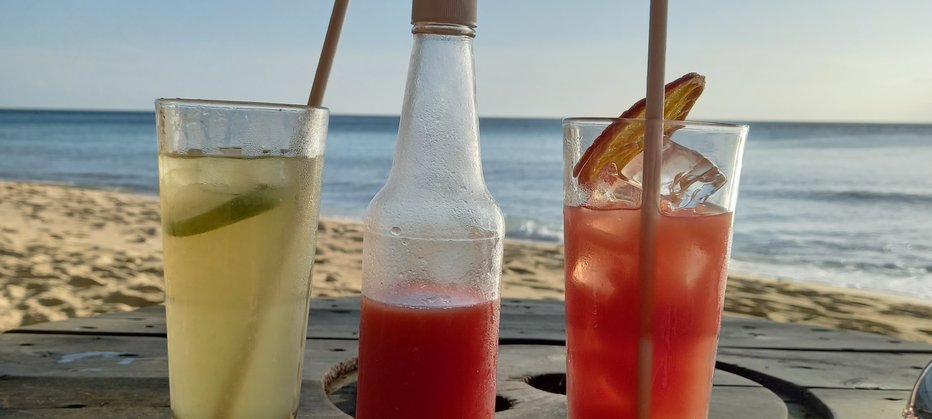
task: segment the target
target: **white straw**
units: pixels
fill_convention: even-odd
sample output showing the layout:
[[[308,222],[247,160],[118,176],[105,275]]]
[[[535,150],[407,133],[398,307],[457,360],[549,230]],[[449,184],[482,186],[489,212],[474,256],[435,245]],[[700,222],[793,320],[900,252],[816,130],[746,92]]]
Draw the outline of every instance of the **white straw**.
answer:
[[[323,101],[324,94],[341,32],[347,9],[349,4],[349,0],[335,0],[335,1],[316,72],[308,102],[308,106],[321,106]]]
[[[640,286],[638,368],[638,419],[648,419],[652,416],[650,411],[653,373],[654,299],[654,282],[657,227],[660,214],[659,202],[660,182],[660,167],[662,155],[664,108],[664,75],[666,44],[667,0],[652,0],[650,6],[650,20],[649,33],[645,139],[641,211],[641,224],[639,272],[641,281]]]

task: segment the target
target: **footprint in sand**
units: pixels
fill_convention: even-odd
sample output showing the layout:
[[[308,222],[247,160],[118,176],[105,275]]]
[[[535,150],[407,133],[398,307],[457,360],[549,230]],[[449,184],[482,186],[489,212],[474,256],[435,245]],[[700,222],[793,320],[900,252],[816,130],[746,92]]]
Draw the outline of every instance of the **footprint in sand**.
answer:
[[[129,288],[136,292],[147,295],[154,295],[163,293],[163,289],[161,287],[150,285],[142,285],[138,286],[134,286]]]
[[[62,305],[66,302],[56,297],[42,297],[37,299],[37,302],[41,305],[47,307],[52,307]]]
[[[12,248],[8,247],[0,248],[0,256],[10,256],[18,259],[24,257],[26,253],[24,251]]]
[[[140,273],[144,273],[151,274],[157,276],[163,276],[163,270],[160,264],[152,265],[154,264],[147,264],[138,268],[136,271]]]
[[[76,287],[82,287],[103,286],[105,283],[91,276],[76,275],[70,277],[69,284]]]
[[[142,307],[156,304],[160,301],[149,300],[148,296],[136,295],[120,291],[116,291],[107,296],[103,300],[103,302],[110,303],[125,304],[134,307]]]
[[[535,273],[534,271],[521,267],[511,266],[510,267],[506,268],[512,272],[522,275],[531,275]]]
[[[112,268],[108,266],[93,266],[92,270],[97,273],[100,278],[126,279],[130,278],[128,274],[117,269]]]

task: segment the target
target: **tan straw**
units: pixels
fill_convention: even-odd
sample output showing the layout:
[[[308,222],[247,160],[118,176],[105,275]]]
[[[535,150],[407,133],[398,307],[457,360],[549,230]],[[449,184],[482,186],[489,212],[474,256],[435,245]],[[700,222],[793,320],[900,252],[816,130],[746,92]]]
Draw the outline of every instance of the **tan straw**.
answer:
[[[664,110],[664,74],[666,46],[667,8],[667,0],[651,0],[649,33],[644,158],[643,171],[640,249],[640,294],[639,323],[637,409],[639,419],[649,419],[651,415],[650,410],[653,373],[653,324],[655,255],[658,219],[660,215],[659,201],[660,185],[660,171],[662,155]]]
[[[308,106],[321,106],[339,39],[346,13],[349,4],[349,0],[335,0],[329,24],[314,80],[308,101]]]

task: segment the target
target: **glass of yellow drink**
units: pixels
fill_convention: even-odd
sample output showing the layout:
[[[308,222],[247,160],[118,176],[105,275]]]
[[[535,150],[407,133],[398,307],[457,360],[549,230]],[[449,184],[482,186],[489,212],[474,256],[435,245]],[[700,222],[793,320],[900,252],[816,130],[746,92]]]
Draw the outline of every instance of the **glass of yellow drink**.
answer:
[[[309,295],[319,203],[323,156],[329,113],[325,108],[273,104],[169,99],[156,101],[159,159],[160,192],[165,273],[171,407],[174,418],[290,418],[295,416],[299,399],[308,315]]]

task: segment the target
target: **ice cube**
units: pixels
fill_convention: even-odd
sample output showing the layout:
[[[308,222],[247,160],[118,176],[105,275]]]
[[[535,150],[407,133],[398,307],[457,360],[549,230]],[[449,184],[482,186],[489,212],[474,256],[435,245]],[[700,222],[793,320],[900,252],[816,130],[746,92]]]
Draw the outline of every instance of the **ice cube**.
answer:
[[[231,158],[219,158],[215,157],[199,159],[200,167],[198,182],[205,188],[213,192],[231,194],[235,195],[246,193],[258,187],[286,188],[289,182],[284,159],[265,159],[237,158],[241,156],[232,149],[224,150],[224,155]]]
[[[726,183],[727,179],[717,166],[699,153],[695,151],[671,141],[665,149],[663,165],[667,173],[676,173],[668,184],[664,178],[663,187],[668,192],[663,196],[668,197],[676,209],[689,208],[694,208],[698,205],[703,203]]]
[[[641,197],[640,184],[632,181],[630,178],[620,175],[615,164],[612,163],[605,166],[589,196],[586,205],[593,207],[604,207],[609,204],[613,208],[625,208],[634,209],[639,207]]]
[[[177,162],[171,161],[166,163],[166,169],[163,169],[161,184],[170,189],[180,188],[180,187],[196,183],[198,178],[198,173],[197,169],[189,164],[177,164]]]
[[[712,264],[719,260],[713,254],[709,254],[703,245],[705,240],[702,236],[698,236],[687,234],[677,234],[674,240],[664,241],[663,250],[656,265],[657,277],[671,279],[670,284],[679,288],[677,293],[686,300],[698,298],[701,294],[693,294],[700,291],[700,286],[709,286],[708,281],[711,272],[715,272]],[[688,229],[681,223],[678,229],[680,233]]]
[[[715,164],[697,152],[667,139],[662,152],[661,179],[661,189],[660,193],[662,202],[661,208],[667,210],[692,209],[703,203],[720,189],[727,181],[726,177]],[[622,169],[621,176],[630,180],[629,183],[640,189],[642,179],[643,153],[636,157]]]

